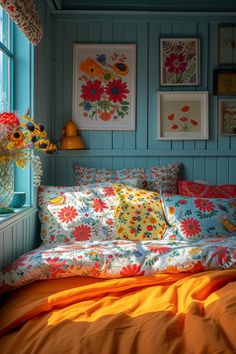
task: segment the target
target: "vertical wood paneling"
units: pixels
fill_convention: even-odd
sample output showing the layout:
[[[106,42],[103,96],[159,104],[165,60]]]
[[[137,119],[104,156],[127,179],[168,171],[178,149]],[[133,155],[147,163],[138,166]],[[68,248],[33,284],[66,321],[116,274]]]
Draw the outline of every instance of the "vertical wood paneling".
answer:
[[[217,159],[217,184],[227,184],[229,180],[229,159],[227,158],[220,157],[218,158]]]
[[[112,168],[117,169],[127,167],[148,166],[183,160],[185,178],[207,180],[211,183],[218,183],[224,181],[236,183],[236,177],[234,164],[235,156],[227,158],[227,151],[236,151],[236,137],[218,137],[218,97],[212,95],[213,89],[213,70],[217,65],[217,53],[218,23],[209,20],[198,20],[198,16],[192,16],[186,15],[186,20],[173,20],[154,18],[150,21],[140,20],[130,20],[128,16],[114,19],[112,16],[97,20],[91,17],[91,21],[77,20],[66,21],[50,19],[48,15],[42,20],[46,27],[45,32],[50,25],[50,38],[37,51],[36,59],[38,63],[36,76],[39,82],[37,97],[43,94],[39,101],[42,106],[43,99],[47,99],[47,106],[50,105],[50,97],[44,89],[49,82],[48,90],[52,89],[55,94],[55,108],[51,123],[58,141],[61,130],[71,113],[72,93],[72,43],[136,43],[136,131],[84,131],[80,132],[86,143],[88,148],[96,153],[99,149],[105,153],[98,156],[81,157],[78,150],[78,156],[54,156],[55,165],[50,163],[51,168],[47,168],[50,160],[45,159],[44,163],[47,171],[46,182],[51,177],[52,183],[69,185],[73,184],[72,165],[75,161],[84,166]],[[209,140],[185,141],[158,141],[156,137],[157,123],[157,91],[209,91]],[[201,81],[199,86],[160,86],[160,58],[159,41],[160,37],[199,37],[201,62],[200,69]],[[50,78],[48,61],[55,56],[55,81]],[[146,156],[129,156],[128,152],[137,149],[146,150]],[[181,157],[181,153],[177,156],[172,155],[177,150],[184,153],[192,149],[193,155]],[[217,151],[226,151],[226,157],[218,157]],[[215,156],[207,157],[207,150],[211,151],[216,150]],[[155,149],[158,156],[149,156],[149,151]],[[206,151],[206,157],[198,157],[198,152]],[[48,49],[49,43],[55,43],[55,48]],[[110,155],[112,149],[116,150],[115,156]],[[121,151],[121,156],[117,156],[117,150]],[[169,156],[166,156],[166,150],[170,152]],[[221,162],[225,168],[219,168]],[[109,157],[105,156],[109,149]],[[165,156],[161,156],[164,151]]]
[[[136,77],[137,77],[136,86],[136,141],[136,147],[140,149],[146,149],[147,147],[148,118],[147,104],[148,100],[148,65],[147,67],[148,59],[148,24],[143,22],[137,24],[137,39],[136,56],[138,59],[136,63],[137,72]]]
[[[149,148],[171,148],[170,142],[161,142],[156,140],[157,138],[157,92],[160,85],[159,64],[159,39],[161,31],[161,24],[151,23],[149,25],[149,48],[148,67],[148,123],[148,144]],[[163,32],[167,33],[170,28],[169,24],[165,23],[162,27]]]
[[[21,219],[5,228],[0,230],[0,269],[8,266],[11,262],[24,253],[37,246],[39,242],[38,227],[36,209]]]
[[[205,178],[208,183],[213,185],[217,184],[217,158],[215,157],[210,157],[206,159],[205,166],[206,170],[206,174]]]
[[[123,22],[114,22],[113,25],[113,43],[115,43],[120,44],[124,42],[124,26]],[[124,147],[124,132],[120,131],[113,131],[113,149],[123,149]]]

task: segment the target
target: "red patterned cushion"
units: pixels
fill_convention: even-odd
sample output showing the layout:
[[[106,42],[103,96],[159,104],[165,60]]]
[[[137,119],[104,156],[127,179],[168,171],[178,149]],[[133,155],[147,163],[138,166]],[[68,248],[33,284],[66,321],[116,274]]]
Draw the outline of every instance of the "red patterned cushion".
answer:
[[[236,185],[234,184],[229,184],[216,186],[210,185],[206,185],[190,181],[182,180],[178,180],[178,189],[179,195],[191,197],[213,198],[235,198],[236,196]]]

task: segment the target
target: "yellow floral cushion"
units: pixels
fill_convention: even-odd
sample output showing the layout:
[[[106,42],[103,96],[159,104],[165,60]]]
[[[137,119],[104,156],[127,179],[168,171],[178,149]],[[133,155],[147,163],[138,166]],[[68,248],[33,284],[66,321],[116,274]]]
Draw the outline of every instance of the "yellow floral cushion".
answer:
[[[129,186],[115,185],[116,199],[115,222],[116,220],[116,239],[125,239],[137,241],[144,240],[155,240],[161,239],[167,227],[161,204],[160,195],[157,193],[130,187]]]

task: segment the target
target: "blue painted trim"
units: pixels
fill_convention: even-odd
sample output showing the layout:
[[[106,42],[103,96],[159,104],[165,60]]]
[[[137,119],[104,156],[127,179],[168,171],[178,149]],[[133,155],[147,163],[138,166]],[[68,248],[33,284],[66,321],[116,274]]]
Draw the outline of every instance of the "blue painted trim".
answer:
[[[7,56],[12,57],[13,57],[13,53],[1,42],[0,43],[0,48]]]
[[[111,21],[115,20],[136,21],[144,20],[145,21],[161,21],[172,21],[178,19],[178,21],[182,21],[194,17],[199,21],[206,20],[206,18],[208,22],[229,22],[234,23],[235,21],[236,12],[179,12],[143,11],[101,11],[83,10],[79,11],[73,10],[58,10],[54,11],[50,11],[56,20],[65,20],[69,21],[80,20],[81,22],[94,21]]]
[[[171,150],[165,149],[167,150],[149,149],[150,150],[142,149],[138,149],[136,150],[58,150],[56,155],[53,158],[70,156],[68,157],[78,157],[78,158],[86,156],[91,157],[91,156],[95,157],[102,156],[106,157],[111,156],[134,156],[138,157],[163,156],[173,157],[174,156],[190,156],[194,157],[198,156],[215,157],[224,156],[228,157],[236,156],[236,151],[224,149],[220,150],[214,149],[210,150],[183,150],[177,149]]]

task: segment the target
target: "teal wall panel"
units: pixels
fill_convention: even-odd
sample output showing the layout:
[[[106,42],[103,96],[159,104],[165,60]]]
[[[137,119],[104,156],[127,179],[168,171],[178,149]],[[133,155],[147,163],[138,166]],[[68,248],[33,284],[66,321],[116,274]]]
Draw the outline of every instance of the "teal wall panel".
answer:
[[[11,220],[0,223],[0,270],[5,267],[6,267],[14,260],[25,252],[26,252],[39,245],[38,232],[38,222],[37,209],[32,208],[27,211],[20,214],[11,222]]]
[[[80,135],[85,139],[88,150],[83,151],[61,151],[47,162],[50,166],[47,170],[48,174],[45,178],[47,183],[73,185],[72,164],[76,162],[84,166],[120,169],[126,167],[134,167],[160,165],[181,160],[184,166],[184,178],[195,180],[206,180],[210,183],[236,183],[236,170],[235,166],[236,150],[236,137],[223,137],[218,135],[218,97],[212,95],[213,89],[213,69],[217,67],[217,57],[218,23],[229,22],[235,22],[235,18],[229,15],[213,14],[173,14],[169,16],[157,14],[132,13],[90,14],[83,14],[62,13],[44,21],[46,38],[49,25],[52,46],[49,51],[50,39],[45,40],[44,44],[36,52],[36,60],[43,61],[38,67],[37,74],[39,89],[36,98],[39,107],[44,105],[45,95],[42,91],[48,84],[49,96],[46,102],[46,112],[51,112],[45,116],[49,122],[53,138],[59,143],[61,131],[67,120],[72,117],[72,85],[73,43],[136,43],[136,131],[80,131]],[[158,141],[156,137],[157,91],[209,91],[209,140],[171,141]],[[189,87],[185,86],[165,87],[160,86],[160,78],[159,41],[160,37],[200,37],[201,81],[199,86]],[[51,75],[46,75],[43,70],[46,66],[54,68]]]

